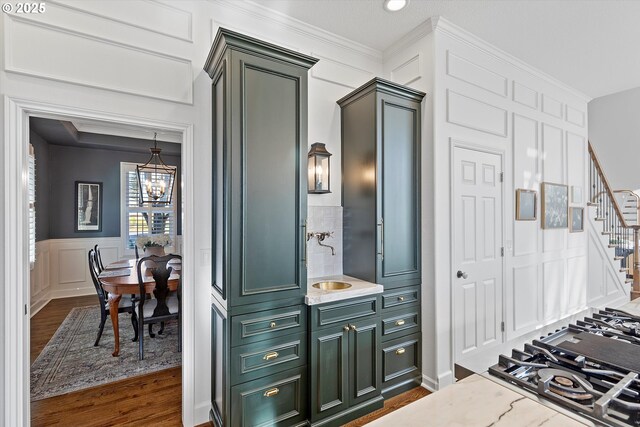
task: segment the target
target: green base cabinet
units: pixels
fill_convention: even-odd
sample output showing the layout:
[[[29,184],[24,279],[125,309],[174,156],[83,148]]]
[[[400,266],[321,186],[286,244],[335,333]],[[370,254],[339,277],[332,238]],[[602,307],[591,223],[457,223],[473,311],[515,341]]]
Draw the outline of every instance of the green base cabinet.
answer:
[[[212,201],[212,401],[211,420],[219,427],[271,425],[286,426],[305,424],[308,418],[308,340],[307,307],[303,304],[307,286],[306,253],[307,179],[307,92],[308,70],[316,63],[317,59],[221,28],[216,35],[204,68],[212,80],[212,142],[213,146]]]
[[[376,295],[310,307],[310,318],[312,320],[310,347],[310,376],[311,388],[310,393],[311,409],[310,420],[312,425],[340,425],[359,417],[382,406],[381,387],[381,327],[379,313],[379,299]]]

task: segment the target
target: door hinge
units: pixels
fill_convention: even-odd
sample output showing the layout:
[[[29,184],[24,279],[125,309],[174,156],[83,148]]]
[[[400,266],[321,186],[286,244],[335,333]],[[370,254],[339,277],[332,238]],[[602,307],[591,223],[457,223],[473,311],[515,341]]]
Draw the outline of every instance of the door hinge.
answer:
[[[501,253],[501,257],[504,257],[505,255],[505,248],[503,247],[501,247],[501,251],[500,251]]]
[[[501,332],[504,332],[505,330],[505,323],[503,320],[501,323]]]
[[[27,311],[28,309],[26,303],[24,306],[24,314],[27,315]]]
[[[499,175],[499,180],[500,182],[504,182],[504,172],[500,172]]]

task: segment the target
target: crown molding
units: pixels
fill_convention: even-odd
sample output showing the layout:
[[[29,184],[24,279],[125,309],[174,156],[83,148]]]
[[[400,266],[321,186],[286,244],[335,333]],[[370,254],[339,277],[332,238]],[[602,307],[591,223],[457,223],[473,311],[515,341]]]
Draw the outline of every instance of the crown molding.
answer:
[[[229,9],[244,15],[273,22],[294,32],[320,41],[364,56],[377,62],[381,62],[383,57],[382,52],[325,30],[309,24],[287,15],[251,1],[223,0],[210,0],[214,4],[226,9]]]
[[[407,47],[430,34],[435,30],[439,18],[438,16],[434,16],[415,27],[383,51],[383,58],[385,61],[390,57],[398,53]]]
[[[506,62],[520,69],[553,85],[561,88],[587,103],[593,99],[589,96],[548,74],[536,68],[513,55],[502,50],[464,29],[454,24],[448,20],[442,17],[435,17],[436,19],[433,26],[435,31],[443,34],[474,47],[495,58]],[[435,19],[431,18],[432,22]]]

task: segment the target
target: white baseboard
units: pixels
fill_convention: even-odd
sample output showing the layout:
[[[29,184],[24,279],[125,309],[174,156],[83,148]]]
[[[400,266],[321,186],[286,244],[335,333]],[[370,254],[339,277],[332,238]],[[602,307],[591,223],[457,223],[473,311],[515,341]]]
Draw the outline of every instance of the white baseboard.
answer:
[[[422,382],[421,386],[426,389],[432,392],[434,392],[438,390],[437,383],[435,380],[425,375],[422,375]]]
[[[57,290],[53,290],[51,294],[51,299],[69,298],[72,297],[92,295],[97,295],[95,288],[90,288],[69,289]]]
[[[36,301],[31,303],[30,310],[30,317],[33,317],[35,315],[52,300],[51,293],[48,289],[47,291],[43,292],[42,296],[39,296],[39,297]]]
[[[211,402],[205,402],[198,404],[194,407],[194,416],[193,420],[195,425],[198,425],[206,423],[209,421],[209,412],[211,408]]]
[[[438,376],[438,380],[437,385],[439,390],[447,386],[454,384],[455,382],[454,372],[451,370],[449,370],[439,375]]]

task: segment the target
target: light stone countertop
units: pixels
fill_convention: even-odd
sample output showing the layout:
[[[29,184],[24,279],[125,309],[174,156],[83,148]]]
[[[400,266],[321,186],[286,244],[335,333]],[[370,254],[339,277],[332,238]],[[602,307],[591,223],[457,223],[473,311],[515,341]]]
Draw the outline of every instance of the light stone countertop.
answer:
[[[584,424],[481,376],[474,374],[452,385],[408,405],[370,423],[366,427],[426,427],[484,427],[488,426],[503,427],[531,427],[544,425],[546,427],[571,427],[584,426]]]
[[[343,300],[351,298],[381,293],[385,290],[382,285],[377,284],[365,281],[352,277],[344,275],[336,275],[334,276],[317,277],[308,279],[307,292],[305,298],[305,302],[308,306]],[[314,288],[313,284],[322,281],[337,281],[349,283],[352,285],[349,289],[331,291]]]

